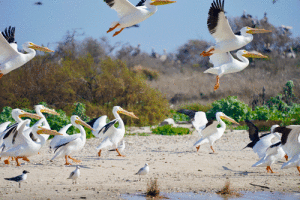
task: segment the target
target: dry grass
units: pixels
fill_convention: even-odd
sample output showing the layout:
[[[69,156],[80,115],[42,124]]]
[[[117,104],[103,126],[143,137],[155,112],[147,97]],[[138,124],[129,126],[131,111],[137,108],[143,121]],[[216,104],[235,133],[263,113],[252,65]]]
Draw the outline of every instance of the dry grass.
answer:
[[[149,197],[155,198],[159,197],[160,192],[159,187],[157,181],[157,179],[150,179],[150,180],[147,184],[147,189],[146,196]]]
[[[238,193],[231,189],[230,184],[230,183],[228,180],[225,184],[225,185],[222,190],[221,190],[215,193],[217,194],[221,196],[223,197],[221,198],[227,199],[233,197],[240,197],[241,195],[242,194]]]

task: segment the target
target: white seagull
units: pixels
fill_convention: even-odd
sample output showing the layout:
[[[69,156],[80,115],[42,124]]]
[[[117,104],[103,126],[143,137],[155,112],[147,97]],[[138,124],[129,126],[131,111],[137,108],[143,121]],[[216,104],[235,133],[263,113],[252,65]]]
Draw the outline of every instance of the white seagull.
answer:
[[[135,6],[132,4],[127,0],[104,0],[107,4],[109,6],[117,12],[120,19],[120,21],[116,21],[112,23],[108,31],[106,32],[108,33],[112,31],[116,28],[120,28],[120,30],[114,33],[113,37],[117,35],[127,27],[129,27],[139,23],[145,20],[155,13],[157,10],[157,5],[164,5],[172,3],[174,3],[177,1],[163,0],[142,0]]]
[[[118,147],[118,143],[123,139],[125,132],[125,126],[123,121],[119,115],[118,113],[121,113],[134,118],[139,119],[131,112],[129,112],[123,109],[119,106],[114,106],[113,109],[113,115],[117,118],[113,120],[107,124],[103,127],[102,128],[99,133],[99,137],[104,138],[100,145],[96,148],[98,152],[98,155],[100,158],[102,149],[107,147],[114,146],[119,156],[126,157],[120,153],[117,147]],[[117,128],[113,125],[118,122],[119,126]]]
[[[146,162],[145,166],[140,169],[139,170],[135,175],[140,175],[138,176],[143,175],[147,175],[149,172],[149,167],[147,163]]]
[[[19,133],[13,146],[7,150],[1,153],[0,156],[13,157],[15,157],[17,164],[17,166],[20,166],[18,159],[22,158],[24,160],[29,162],[28,157],[35,155],[37,155],[41,148],[45,143],[46,141],[44,137],[39,134],[58,135],[60,134],[56,131],[47,129],[47,128],[40,126],[34,126],[30,128],[25,129],[25,127],[29,126],[31,120],[27,119],[25,120],[20,125],[20,126],[18,130]],[[39,140],[34,140],[30,137],[30,133],[31,134],[36,138]]]
[[[81,166],[76,166],[76,169],[75,170],[71,172],[70,177],[69,175],[68,179],[72,179],[72,184],[78,184],[77,180],[80,176],[80,169],[79,171],[80,167]]]
[[[55,156],[49,161],[53,161],[56,158],[61,158],[59,157],[65,156],[65,161],[66,161],[65,165],[70,165],[72,164],[68,162],[68,158],[72,160],[77,163],[82,162],[79,160],[77,160],[71,157],[70,154],[74,154],[73,153],[81,150],[84,146],[86,142],[86,133],[84,129],[81,125],[82,125],[92,130],[94,130],[92,127],[85,122],[80,119],[77,115],[73,115],[72,117],[71,115],[71,122],[74,126],[80,130],[80,134],[67,135],[61,138],[54,148],[56,153]]]
[[[217,75],[216,79],[216,83],[214,87],[214,91],[218,89],[220,85],[219,81],[220,77],[226,74],[239,72],[246,68],[249,64],[249,60],[246,58],[269,58],[257,52],[249,52],[245,50],[239,50],[237,53],[237,58],[238,56],[239,60],[235,59],[230,53],[230,52],[214,54],[210,56],[210,61],[214,66],[203,72],[205,73],[209,73]]]
[[[9,178],[4,178],[5,180],[14,181],[19,183],[19,188],[21,188],[21,182],[25,181],[27,178],[27,173],[29,173],[29,172],[25,170],[21,173],[23,174],[15,177]]]
[[[13,27],[14,28],[9,27],[8,30],[6,27],[5,31],[0,34],[0,78],[4,75],[20,67],[35,57],[36,53],[35,49],[36,50],[47,52],[55,52],[45,47],[39,46],[31,42],[27,42],[23,44],[23,49],[27,52],[26,54],[18,52],[17,47],[17,45],[15,41],[15,28]]]
[[[216,42],[215,46],[210,46],[207,50],[202,52],[200,55],[205,56],[210,56],[215,53],[224,53],[238,49],[250,43],[253,39],[253,34],[259,33],[263,33],[272,32],[267,30],[248,27],[243,27],[238,34],[234,34],[225,15],[224,6],[224,1],[218,0],[214,0],[209,10],[207,24],[210,34],[215,38]]]
[[[209,122],[206,125],[204,129],[203,128],[201,132],[202,136],[201,139],[196,142],[193,146],[195,146],[198,152],[201,144],[209,143],[210,145],[211,150],[212,150],[214,154],[215,152],[213,148],[213,145],[215,141],[221,138],[226,129],[226,125],[222,120],[222,119],[227,120],[233,123],[238,124],[235,120],[229,117],[222,112],[218,112],[217,111],[216,116],[217,121]],[[220,123],[221,127],[219,128],[217,128]],[[206,121],[207,121],[206,116],[204,116]]]

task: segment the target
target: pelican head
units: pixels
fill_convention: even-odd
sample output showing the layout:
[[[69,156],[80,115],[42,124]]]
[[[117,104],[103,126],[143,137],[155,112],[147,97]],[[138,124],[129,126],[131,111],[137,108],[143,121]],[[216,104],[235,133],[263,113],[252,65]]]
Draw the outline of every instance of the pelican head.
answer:
[[[79,116],[75,115],[73,115],[72,117],[71,115],[71,120],[72,124],[76,124],[84,126],[89,129],[93,131],[95,131],[92,127],[82,120],[81,120]]]
[[[177,2],[176,1],[166,0],[150,0],[153,1],[149,4],[152,5],[158,6],[161,5],[165,5],[173,3]]]
[[[45,128],[41,126],[34,126],[33,129],[34,133],[36,131],[37,134],[41,134],[54,135],[64,135],[60,133],[55,130],[50,130]]]
[[[39,115],[31,113],[26,112],[20,109],[13,109],[12,112],[12,116],[15,117],[21,117],[19,118],[24,117],[26,117],[34,119],[38,119],[38,120],[42,118],[42,117],[39,116]]]
[[[246,34],[244,33],[252,34],[265,33],[269,33],[273,31],[262,29],[260,29],[248,27],[245,27],[241,29],[241,33],[242,33]]]
[[[35,44],[31,42],[26,42],[26,44],[25,42],[23,46],[25,50],[25,47],[40,51],[47,52],[54,52],[54,51],[47,48],[48,47],[43,47]]]
[[[242,56],[246,57],[247,58],[268,58],[268,56],[265,56],[258,52],[249,52],[245,50],[241,50],[237,53],[241,52]]]
[[[217,121],[219,117],[219,119],[221,119],[226,120],[239,125],[239,123],[238,123],[233,119],[229,117],[222,112],[217,112],[216,115]]]
[[[46,106],[40,105],[36,105],[35,107],[35,111],[38,112],[39,111],[43,113],[53,114],[54,115],[59,115],[57,116],[61,115],[55,111],[55,110],[44,107]]]
[[[139,119],[133,112],[129,112],[123,109],[119,106],[114,106],[113,109],[113,113],[117,112],[115,113],[121,113],[134,118]]]

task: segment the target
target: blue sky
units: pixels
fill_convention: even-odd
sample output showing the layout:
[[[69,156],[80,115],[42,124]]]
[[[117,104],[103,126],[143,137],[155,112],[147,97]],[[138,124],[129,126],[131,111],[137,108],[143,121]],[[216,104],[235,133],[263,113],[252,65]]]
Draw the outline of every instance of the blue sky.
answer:
[[[0,14],[1,22],[0,31],[11,25],[16,27],[16,40],[19,46],[25,42],[30,41],[39,45],[43,44],[54,50],[59,40],[60,42],[67,31],[77,28],[81,28],[85,35],[77,39],[81,39],[88,37],[99,38],[104,36],[108,37],[111,43],[119,42],[128,43],[134,46],[141,44],[141,50],[150,52],[153,47],[159,53],[163,53],[163,49],[172,52],[176,51],[178,47],[191,39],[202,39],[213,42],[214,41],[208,31],[206,24],[208,11],[213,0],[179,0],[174,4],[159,6],[157,13],[141,23],[139,28],[126,29],[118,36],[112,37],[113,33],[106,34],[111,22],[118,20],[117,13],[113,10],[109,8],[103,0],[41,0],[43,6],[37,6],[33,4],[38,0],[0,0]],[[276,26],[285,25],[292,26],[293,37],[300,36],[300,15],[299,11],[300,5],[300,0],[280,0],[276,3],[272,5],[272,0],[225,0],[225,9],[228,17],[242,16],[243,10],[255,17],[262,18],[265,12],[268,12],[269,21]],[[140,0],[128,0],[136,5]]]

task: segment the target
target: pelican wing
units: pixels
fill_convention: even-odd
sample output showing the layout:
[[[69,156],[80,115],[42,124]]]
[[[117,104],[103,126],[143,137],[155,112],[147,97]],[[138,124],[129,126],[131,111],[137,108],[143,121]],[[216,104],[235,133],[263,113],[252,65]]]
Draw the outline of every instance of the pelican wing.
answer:
[[[64,139],[64,137],[68,137],[69,135],[66,133],[68,129],[73,125],[71,124],[69,124],[65,126],[61,129],[60,129],[59,133],[64,134],[62,135],[55,135],[53,139],[51,140],[50,145],[50,149],[52,149],[56,147],[59,142],[60,144],[60,140]]]
[[[134,12],[138,9],[137,8],[127,0],[105,0],[105,1],[109,7],[110,6],[113,9],[117,11],[119,17],[122,18],[122,17]]]
[[[12,47],[3,36],[4,35],[0,34],[0,62],[6,61],[12,59],[17,56],[20,54],[13,48]]]
[[[281,147],[281,142],[276,142],[278,143],[273,144],[269,147],[267,148],[265,156],[273,155],[277,153],[278,152],[278,148]]]
[[[112,120],[112,121],[108,123],[100,129],[99,134],[98,132],[99,138],[107,137],[114,131],[112,131],[115,127],[114,128],[114,124],[118,122],[118,119],[116,119]]]
[[[109,137],[106,137],[100,144],[96,149],[97,149],[97,151],[107,147],[111,147],[113,144],[111,141]]]
[[[232,56],[229,51],[225,53],[217,53],[210,56],[209,62],[215,66],[213,67],[217,67],[227,63],[232,63],[234,58]]]
[[[145,4],[146,0],[141,0],[136,6],[137,7],[146,5]]]
[[[226,16],[225,17],[224,4],[224,0],[221,3],[221,0],[214,0],[214,1],[211,5],[208,15],[207,25],[210,33],[215,38],[216,42],[220,42],[226,40],[230,40],[235,38],[235,36],[230,26]]]
[[[96,130],[94,131],[92,131],[92,132],[95,137],[99,137],[99,132],[102,128],[102,127],[106,125],[107,116],[105,115],[103,116],[102,116],[98,118],[96,118],[87,123],[88,124]]]
[[[249,137],[251,141],[258,141],[259,139],[258,133],[258,129],[251,121],[247,120],[245,120],[246,123],[249,128],[248,133],[249,131]]]
[[[0,134],[7,129],[8,125],[12,122],[9,121],[1,124],[0,125]]]
[[[210,124],[204,128],[201,132],[201,133],[203,137],[204,138],[209,136],[217,132],[218,132],[217,125],[218,127],[219,123],[218,121],[210,121]]]
[[[72,135],[62,136],[58,142],[57,140],[56,146],[52,149],[54,149],[54,154],[60,147],[64,146],[77,139],[80,138],[81,134],[76,134]]]

